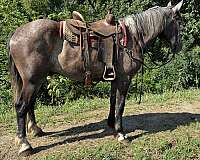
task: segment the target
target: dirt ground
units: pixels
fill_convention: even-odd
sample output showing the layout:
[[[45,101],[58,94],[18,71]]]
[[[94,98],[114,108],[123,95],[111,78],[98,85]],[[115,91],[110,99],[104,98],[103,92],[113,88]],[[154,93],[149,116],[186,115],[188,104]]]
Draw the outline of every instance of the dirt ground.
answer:
[[[35,154],[26,158],[22,158],[17,156],[18,152],[18,147],[14,143],[15,134],[5,130],[5,128],[0,124],[0,143],[0,159],[10,160],[21,159],[30,159],[40,157],[59,150],[64,147],[68,148],[72,148],[79,144],[84,145],[93,141],[97,142],[107,139],[113,139],[112,131],[107,127],[106,122],[107,110],[101,109],[102,110],[87,112],[83,114],[91,114],[93,118],[90,119],[83,122],[80,122],[75,125],[58,125],[52,126],[48,128],[42,128],[46,133],[46,135],[42,137],[33,137],[29,136],[29,141],[35,150]],[[200,102],[194,102],[192,103],[184,103],[177,105],[161,106],[151,107],[144,107],[141,105],[133,105],[128,104],[127,103],[123,120],[125,128],[126,133],[128,133],[129,139],[134,139],[138,137],[144,133],[155,133],[168,130],[173,130],[182,125],[186,125],[192,122],[196,121],[200,121]],[[63,117],[63,115],[55,116],[55,121],[58,119]],[[134,109],[137,107],[137,110]]]

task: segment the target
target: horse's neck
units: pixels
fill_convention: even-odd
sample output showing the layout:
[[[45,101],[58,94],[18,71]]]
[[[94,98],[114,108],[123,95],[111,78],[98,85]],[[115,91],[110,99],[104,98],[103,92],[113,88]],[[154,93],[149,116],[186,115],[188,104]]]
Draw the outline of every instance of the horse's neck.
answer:
[[[141,31],[144,36],[143,39],[144,37],[144,43],[147,44],[157,37],[163,30],[164,28],[165,22],[165,18],[160,12],[156,11],[156,10],[151,13],[151,9],[149,12],[148,10],[142,14],[144,14],[144,22],[140,25],[142,25],[143,31]]]
[[[156,9],[156,8],[154,9],[150,9],[139,14],[134,15],[126,17],[125,20],[125,22],[128,26],[131,32],[134,34],[136,33],[139,41],[141,41],[146,45],[154,39],[163,31],[165,23],[165,18],[161,12],[162,11]]]

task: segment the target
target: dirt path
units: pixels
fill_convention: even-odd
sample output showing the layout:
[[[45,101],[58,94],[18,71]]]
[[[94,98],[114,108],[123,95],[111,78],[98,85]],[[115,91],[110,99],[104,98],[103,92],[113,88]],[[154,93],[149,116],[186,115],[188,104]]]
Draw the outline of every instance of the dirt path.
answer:
[[[29,141],[31,142],[33,148],[35,148],[36,153],[29,157],[24,158],[20,158],[17,156],[18,148],[14,144],[14,134],[7,131],[2,127],[0,127],[0,135],[2,135],[0,138],[0,159],[10,160],[19,159],[29,159],[38,158],[42,156],[47,155],[50,153],[58,152],[64,148],[72,149],[78,145],[85,145],[97,143],[104,140],[115,139],[112,135],[112,131],[107,127],[105,119],[107,115],[107,110],[100,109],[102,110],[87,112],[83,114],[91,114],[93,118],[76,124],[77,125],[64,125],[60,126],[56,125],[52,127],[44,128],[44,131],[47,132],[47,136],[35,138],[33,137],[29,137]],[[149,106],[135,105],[127,104],[124,117],[125,129],[131,139],[134,139],[145,132],[150,133],[155,133],[168,130],[173,130],[182,125],[186,125],[192,122],[196,121],[200,121],[200,102],[195,102],[191,103],[183,103],[179,105],[159,106]],[[58,119],[62,119],[63,115],[55,116],[55,121]]]

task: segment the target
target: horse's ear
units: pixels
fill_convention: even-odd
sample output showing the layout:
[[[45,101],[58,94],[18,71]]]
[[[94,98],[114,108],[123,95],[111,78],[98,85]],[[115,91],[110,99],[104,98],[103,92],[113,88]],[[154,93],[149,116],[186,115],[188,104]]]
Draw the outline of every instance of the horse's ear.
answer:
[[[175,6],[171,9],[175,12],[174,13],[178,12],[183,4],[183,0],[180,1],[182,2],[180,2]]]
[[[172,5],[171,0],[167,5],[167,7],[171,7]]]

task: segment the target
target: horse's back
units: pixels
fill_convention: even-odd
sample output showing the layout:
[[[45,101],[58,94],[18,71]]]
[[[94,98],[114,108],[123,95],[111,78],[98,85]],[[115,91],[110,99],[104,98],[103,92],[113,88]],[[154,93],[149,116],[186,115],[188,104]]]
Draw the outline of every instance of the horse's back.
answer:
[[[20,41],[34,40],[41,37],[38,36],[43,36],[44,34],[48,32],[52,32],[52,31],[59,35],[59,26],[58,22],[52,20],[44,19],[39,19],[25,24],[20,27],[18,27],[11,38],[11,42],[13,41],[22,42]]]

